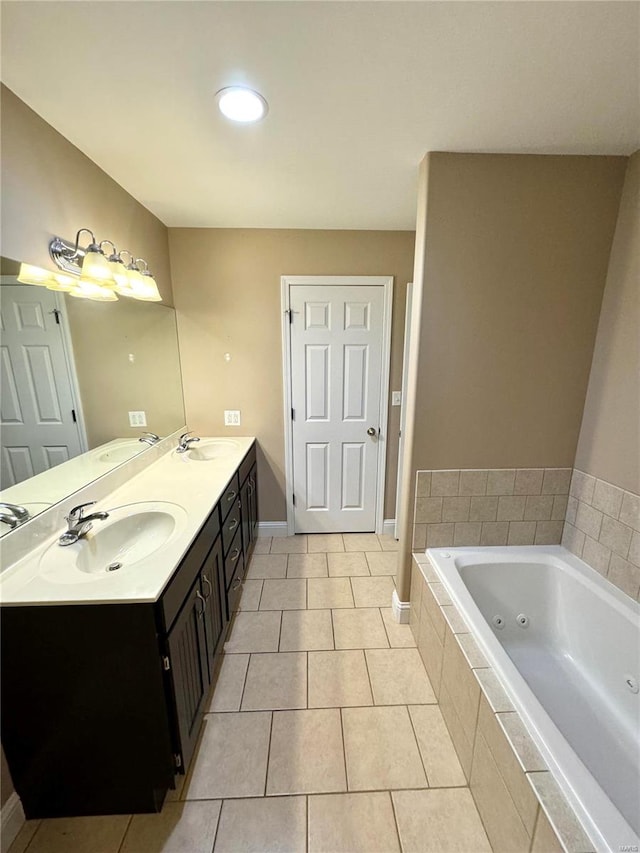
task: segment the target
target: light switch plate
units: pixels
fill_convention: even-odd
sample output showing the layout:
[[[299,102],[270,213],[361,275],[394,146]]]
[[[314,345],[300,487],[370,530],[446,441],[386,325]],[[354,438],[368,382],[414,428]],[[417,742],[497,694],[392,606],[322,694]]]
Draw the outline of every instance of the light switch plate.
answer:
[[[391,406],[400,406],[402,402],[402,391],[393,391],[392,394]]]
[[[240,410],[224,410],[224,422],[225,426],[241,426],[241,414]]]
[[[146,412],[144,411],[131,411],[128,413],[129,417],[129,423],[131,427],[147,427]]]

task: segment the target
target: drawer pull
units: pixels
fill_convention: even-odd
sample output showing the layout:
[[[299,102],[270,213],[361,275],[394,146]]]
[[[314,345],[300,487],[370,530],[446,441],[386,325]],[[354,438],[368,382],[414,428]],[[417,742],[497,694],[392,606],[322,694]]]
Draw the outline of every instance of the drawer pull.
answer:
[[[235,548],[230,557],[231,561],[232,562],[236,562],[240,555],[240,548]]]
[[[233,520],[228,527],[229,531],[233,531],[237,527],[239,522],[238,519],[233,519]]]
[[[232,586],[232,591],[236,591],[241,585],[242,582],[240,578],[237,578],[234,582]]]
[[[202,617],[206,609],[205,600],[198,590],[196,590],[196,597],[201,601],[202,605],[202,609],[198,610],[198,618]]]
[[[209,589],[209,593],[204,597],[205,602],[210,597],[213,591],[213,589],[212,585],[207,576],[203,573],[202,576],[203,581],[206,583]]]
[[[233,501],[236,496],[237,493],[235,491],[231,491],[227,497],[227,501],[229,502]]]

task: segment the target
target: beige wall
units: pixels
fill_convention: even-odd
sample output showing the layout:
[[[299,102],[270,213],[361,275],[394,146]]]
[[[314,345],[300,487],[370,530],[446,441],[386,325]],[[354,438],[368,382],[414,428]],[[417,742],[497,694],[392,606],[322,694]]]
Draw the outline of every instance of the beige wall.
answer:
[[[173,308],[126,299],[113,303],[99,303],[65,296],[73,345],[74,356],[89,448],[93,448],[115,438],[139,436],[145,430],[153,431],[163,437],[185,424],[175,312]],[[146,411],[147,428],[129,427],[128,411]]]
[[[168,249],[167,229],[162,223],[78,149],[51,127],[3,85],[0,90],[2,217],[2,256],[55,270],[48,253],[49,240],[56,235],[71,241],[81,227],[91,228],[99,240],[111,238],[120,249],[129,249],[148,261],[166,304],[173,304]]]
[[[635,493],[640,493],[640,150],[629,159],[620,209],[610,260],[575,465],[580,470]]]
[[[475,155],[436,153],[429,155],[425,264],[414,462],[415,469],[468,468],[568,467],[573,466],[608,261],[627,158],[517,155]]]
[[[285,275],[391,275],[395,276],[392,337],[391,388],[401,389],[402,353],[406,284],[412,276],[414,232],[211,229],[170,229],[172,275],[177,312],[187,419],[189,426],[202,434],[255,434],[260,442],[260,516],[262,521],[285,521],[283,383],[282,374],[280,276]],[[390,407],[385,518],[394,518],[399,407]],[[223,426],[224,408],[241,409],[243,422],[239,429]],[[231,362],[224,362],[224,352],[232,354]]]

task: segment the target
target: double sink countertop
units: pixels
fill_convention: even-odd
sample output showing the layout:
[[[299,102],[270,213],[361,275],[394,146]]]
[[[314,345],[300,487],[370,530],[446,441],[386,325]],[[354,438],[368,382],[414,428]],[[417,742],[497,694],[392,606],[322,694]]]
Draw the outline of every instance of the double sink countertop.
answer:
[[[73,545],[61,546],[57,542],[63,528],[0,575],[0,603],[4,605],[92,604],[152,602],[157,600],[255,440],[252,436],[228,439],[204,438],[183,455],[173,449],[93,506],[87,508],[87,514],[102,511],[109,512],[109,519],[93,521],[93,530]],[[198,459],[208,442],[211,449],[218,445],[221,454],[211,453],[212,458]]]

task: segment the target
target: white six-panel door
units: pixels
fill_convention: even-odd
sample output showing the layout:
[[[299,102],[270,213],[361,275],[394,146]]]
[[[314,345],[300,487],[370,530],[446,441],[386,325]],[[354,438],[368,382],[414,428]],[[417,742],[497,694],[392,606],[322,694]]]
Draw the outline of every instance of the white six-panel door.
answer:
[[[0,291],[0,362],[1,384],[0,410],[2,435],[1,458],[1,487],[6,488],[63,462],[82,452],[80,432],[74,417],[75,406],[61,329],[56,320],[57,305],[54,293],[41,287],[17,286],[1,286]]]
[[[382,411],[385,286],[342,285],[320,286],[293,285],[289,288],[292,427],[292,450],[295,533],[375,531],[378,490],[378,445]]]

